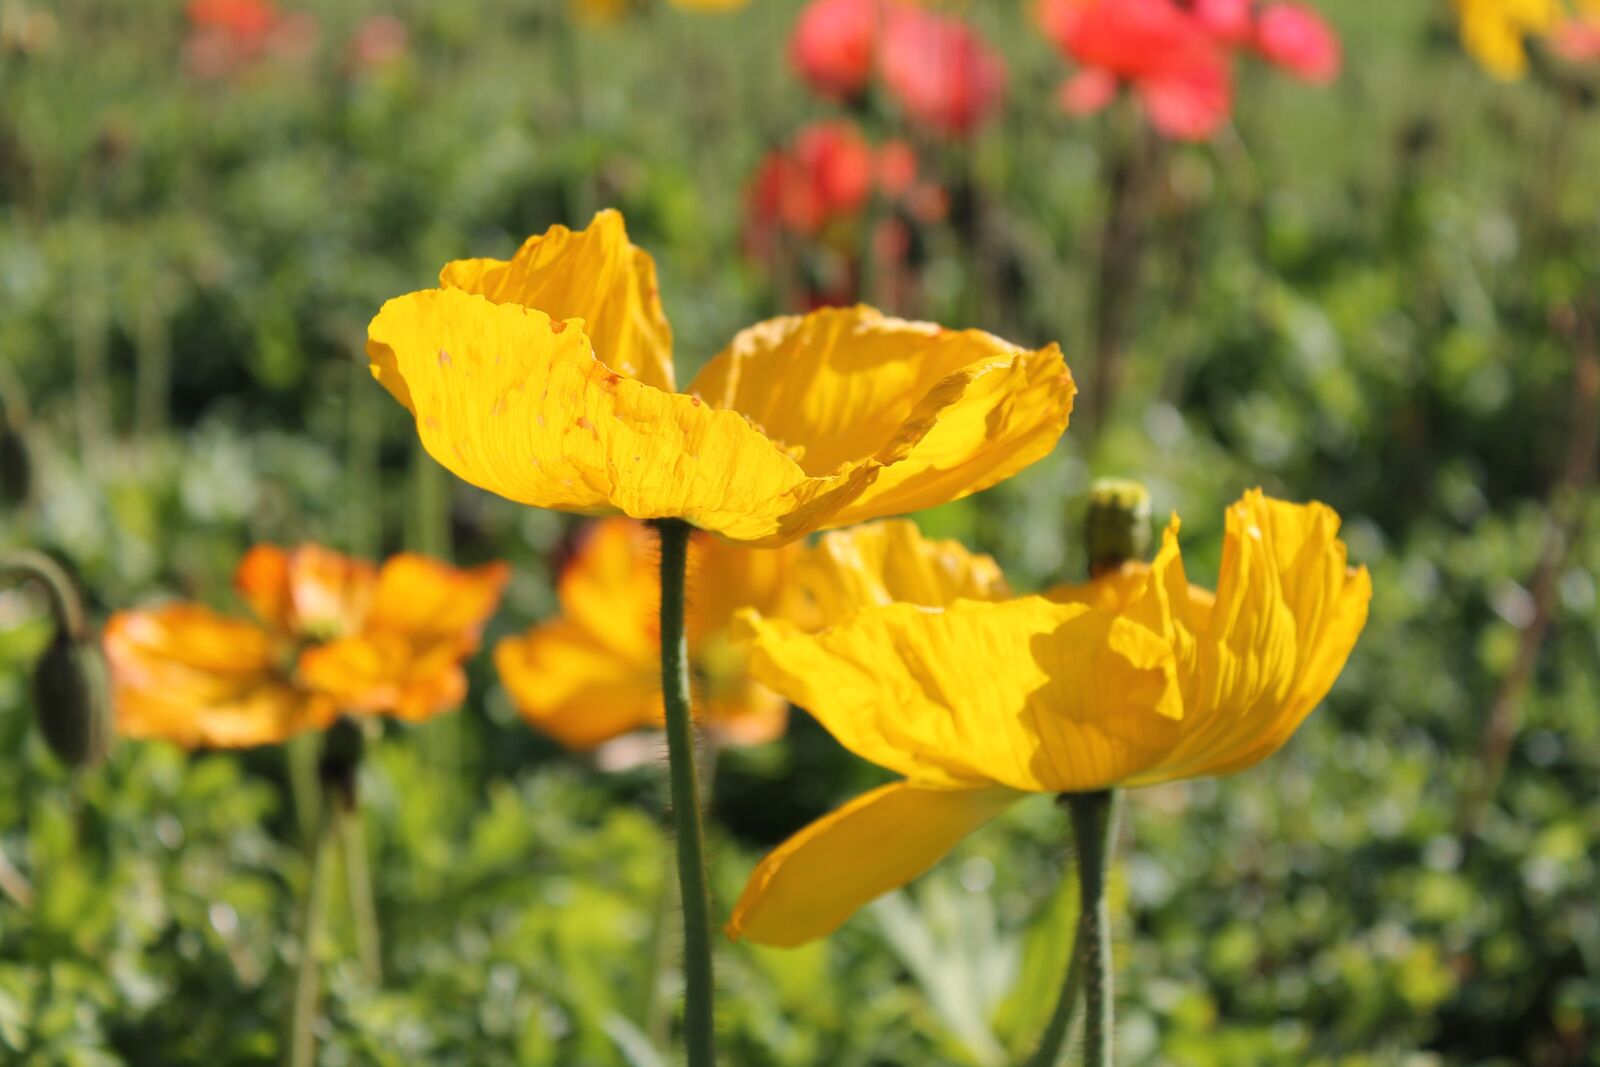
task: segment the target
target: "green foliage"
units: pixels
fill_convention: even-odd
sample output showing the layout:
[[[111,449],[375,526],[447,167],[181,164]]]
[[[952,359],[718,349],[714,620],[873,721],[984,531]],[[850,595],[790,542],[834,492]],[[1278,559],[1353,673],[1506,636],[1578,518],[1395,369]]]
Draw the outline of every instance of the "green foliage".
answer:
[[[1326,0],[1346,40],[1347,74],[1329,91],[1306,90],[1258,70],[1243,75],[1236,126],[1213,145],[1162,150],[1120,392],[1096,438],[1076,424],[1055,456],[995,490],[920,517],[926,529],[992,550],[1023,589],[1084,572],[1078,529],[1092,478],[1135,475],[1151,487],[1157,517],[1177,509],[1197,580],[1214,576],[1224,504],[1249,485],[1335,505],[1376,589],[1370,625],[1335,692],[1282,754],[1235,778],[1152,789],[1131,797],[1118,880],[1120,1063],[1239,1067],[1573,1067],[1600,1064],[1600,792],[1600,537],[1575,541],[1553,582],[1552,623],[1527,686],[1506,776],[1474,834],[1461,821],[1482,774],[1485,720],[1530,622],[1532,578],[1561,507],[1600,530],[1600,493],[1558,500],[1571,430],[1572,313],[1600,316],[1600,223],[1592,192],[1600,148],[1591,96],[1538,79],[1509,88],[1486,80],[1438,30],[1448,6]],[[365,370],[363,326],[385,297],[426,285],[449,257],[506,253],[525,235],[615,204],[657,259],[682,362],[694,367],[749,321],[782,310],[773,280],[739,254],[739,188],[764,146],[829,108],[807,97],[779,62],[795,3],[761,0],[727,19],[692,18],[659,4],[612,30],[572,31],[553,2],[395,0],[411,46],[395,65],[358,71],[345,42],[377,4],[305,0],[322,28],[315,53],[206,82],[185,71],[179,3],[27,3],[56,20],[49,48],[0,54],[0,395],[24,389],[31,500],[0,514],[0,546],[44,545],[74,563],[101,613],[169,594],[230,605],[230,570],[249,542],[315,540],[370,555],[447,533],[460,560],[509,559],[518,574],[488,642],[549,613],[555,551],[569,522],[450,484],[447,515],[416,513],[411,428]],[[360,775],[386,968],[381,990],[361,975],[341,876],[324,958],[323,1064],[653,1065],[673,1062],[677,939],[661,767],[604,775],[523,728],[482,657],[461,715],[377,738]],[[35,890],[31,911],[0,898],[0,1061],[27,1066],[239,1067],[275,1062],[307,862],[282,752],[189,755],[160,744],[122,743],[100,770],[64,772],[32,729],[28,676],[49,635],[33,603],[4,591],[0,612],[0,851]],[[864,913],[828,942],[789,953],[725,944],[718,961],[723,1059],[740,1067],[990,1065],[1018,1060],[1050,1012],[1073,916],[1064,818],[1040,798],[975,837],[930,877]],[[924,143],[924,169],[952,189],[972,184],[987,227],[979,244],[961,217],[929,229],[918,314],[1030,341],[1061,339],[1081,383],[1091,379],[1096,257],[1111,123],[1060,117],[1050,93],[1063,68],[1011,3],[973,11],[1013,68],[1006,121],[970,146]],[[800,715],[784,742],[722,756],[710,820],[715,898],[724,914],[762,850],[879,777]],[[893,133],[897,116],[877,107],[863,121]]]

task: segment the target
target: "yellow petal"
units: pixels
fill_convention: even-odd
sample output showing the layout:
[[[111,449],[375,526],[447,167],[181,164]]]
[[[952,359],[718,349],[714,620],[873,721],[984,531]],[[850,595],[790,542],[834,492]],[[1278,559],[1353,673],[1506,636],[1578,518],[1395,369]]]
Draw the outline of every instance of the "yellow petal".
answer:
[[[1009,597],[1009,589],[997,564],[989,555],[973,553],[954,540],[925,540],[914,522],[907,520],[882,521],[824,535],[796,567],[794,580],[815,603],[819,616],[816,626],[830,625],[863,608],[901,602],[928,607],[944,607],[959,599],[994,601]]]
[[[423,444],[434,458],[464,480],[523,504],[584,513],[622,512],[637,518],[679,517],[732,541],[777,545],[798,539],[826,522],[878,472],[866,463],[823,478],[811,478],[739,414],[715,410],[695,397],[664,392],[614,372],[598,361],[579,326],[552,322],[543,312],[494,303],[456,289],[417,292],[388,302],[369,328],[368,351],[378,380],[413,411]]]
[[[615,371],[669,392],[674,388],[671,329],[660,302],[655,264],[648,253],[630,244],[622,215],[612,209],[599,212],[587,228],[576,232],[557,224],[544,234],[528,238],[510,261],[483,258],[459,260],[447,264],[440,273],[440,285],[481,295],[498,304],[514,304],[543,311],[554,320],[580,319],[599,359]]]
[[[1345,546],[1338,538],[1339,517],[1323,504],[1297,505],[1271,499],[1255,489],[1229,508],[1216,604],[1209,611],[1192,613],[1186,625],[1193,627],[1193,650],[1183,664],[1186,715],[1179,743],[1162,763],[1139,778],[1140,783],[1201,775],[1227,774],[1254,764],[1281,747],[1332,687],[1365,624],[1372,589],[1366,570],[1350,571]]]
[[[1032,352],[977,330],[951,331],[935,325],[888,318],[868,307],[822,309],[807,315],[773,319],[745,330],[697,376],[690,390],[715,408],[740,411],[791,454],[809,476],[825,477],[871,459],[883,469],[827,522],[836,526],[912,511],[960,498],[999,482],[1047,454],[1068,423],[1075,388],[1056,345]]]
[[[997,603],[960,602],[939,611],[902,604],[864,610],[813,636],[784,621],[746,617],[754,640],[751,671],[755,678],[810,711],[845,747],[884,767],[931,784],[962,785],[997,783],[1021,790],[1056,792],[1093,790],[1110,786],[1156,763],[1174,742],[1181,708],[1174,656],[1169,642],[1132,620],[1078,605],[1054,604],[1038,596]]]
[[[336,708],[323,697],[298,690],[277,667],[284,653],[279,641],[259,626],[221,616],[198,604],[173,604],[153,609],[120,613],[108,620],[103,639],[112,678],[113,700],[118,731],[128,737],[165,739],[187,747],[245,747],[279,743],[301,732],[327,727],[336,716]]]
[[[1020,793],[1004,788],[950,788],[908,781],[890,784],[862,796],[800,831],[763,860],[752,876],[728,926],[728,935],[778,947],[793,947],[831,933],[863,905],[921,875],[964,838],[1021,798]]]
[[[627,657],[599,641],[583,627],[566,620],[556,620],[536,627],[522,635],[503,639],[495,646],[495,661],[503,684],[525,721],[571,749],[588,750],[614,738],[658,723],[661,718],[659,667],[653,656]]]

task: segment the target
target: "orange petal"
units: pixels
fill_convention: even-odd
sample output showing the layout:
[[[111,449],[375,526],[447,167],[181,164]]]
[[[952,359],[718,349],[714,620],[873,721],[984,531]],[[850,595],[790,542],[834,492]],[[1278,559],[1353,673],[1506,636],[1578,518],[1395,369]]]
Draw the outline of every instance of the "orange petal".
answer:
[[[596,639],[584,628],[565,619],[537,626],[520,636],[503,638],[495,647],[495,661],[503,684],[527,723],[572,749],[587,750],[619,736],[660,723],[662,717],[658,664],[652,655],[628,657]]]
[[[263,622],[282,633],[306,637],[326,637],[349,633],[359,629],[365,619],[373,592],[376,569],[370,562],[352,558],[314,544],[304,544],[290,551],[273,545],[258,545],[248,552],[236,571],[235,585]]]
[[[323,697],[296,689],[277,667],[283,651],[277,639],[257,625],[230,619],[195,604],[174,604],[152,609],[120,613],[108,620],[103,638],[112,677],[113,699],[118,730],[128,737],[165,739],[189,747],[244,747],[280,743],[303,731],[326,728],[337,715],[335,707]]]

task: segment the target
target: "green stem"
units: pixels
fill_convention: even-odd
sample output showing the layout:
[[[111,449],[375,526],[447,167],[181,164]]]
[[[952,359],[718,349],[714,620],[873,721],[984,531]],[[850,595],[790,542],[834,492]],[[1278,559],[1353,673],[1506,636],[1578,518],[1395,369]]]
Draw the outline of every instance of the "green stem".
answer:
[[[1112,1067],[1112,1051],[1114,999],[1108,901],[1106,897],[1107,874],[1114,845],[1121,796],[1114,789],[1096,792],[1065,795],[1078,852],[1077,862],[1081,888],[1078,936],[1085,981],[1084,1066],[1089,1067]]]
[[[661,547],[661,658],[664,706],[671,782],[671,799],[676,827],[679,876],[684,923],[684,962],[686,993],[685,1028],[689,1067],[710,1067],[714,1062],[713,986],[710,902],[690,700],[689,671],[685,622],[685,580],[691,527],[679,519],[658,520]]]
[[[353,792],[347,797],[340,797],[335,804],[338,830],[346,877],[346,887],[352,914],[357,949],[365,977],[374,987],[382,983],[381,939],[365,840],[365,819],[359,801]]]
[[[301,903],[297,931],[299,952],[284,1045],[280,1062],[286,1067],[313,1067],[315,1056],[314,1022],[318,1011],[319,991],[318,949],[326,922],[327,906],[327,890],[325,872],[328,856],[334,845],[334,821],[328,804],[324,810]]]
[[[1088,913],[1080,908],[1080,918],[1066,973],[1056,1006],[1035,1052],[1024,1067],[1058,1067],[1074,1018],[1083,987],[1087,942],[1083,930],[1083,915]]]
[[[320,819],[319,815],[322,799],[317,767],[320,756],[321,736],[314,733],[306,733],[288,740],[283,748],[292,804],[297,828],[303,848],[309,853],[315,848]]]
[[[62,567],[46,554],[33,550],[0,551],[0,582],[31,579],[43,587],[49,596],[51,613],[56,625],[69,638],[75,641],[87,639],[87,625],[81,598],[75,583]]]

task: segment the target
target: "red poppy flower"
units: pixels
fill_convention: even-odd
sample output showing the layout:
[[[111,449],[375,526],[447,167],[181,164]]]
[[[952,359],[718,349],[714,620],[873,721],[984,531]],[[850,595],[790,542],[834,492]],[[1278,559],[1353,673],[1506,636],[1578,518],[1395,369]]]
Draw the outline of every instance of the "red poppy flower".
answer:
[[[1321,15],[1308,6],[1289,0],[1280,0],[1264,7],[1257,18],[1255,32],[1256,48],[1264,58],[1302,80],[1315,84],[1327,84],[1337,77],[1342,63],[1342,49],[1338,36]]]
[[[997,109],[1005,87],[1006,69],[1003,60],[968,24],[955,17],[938,14],[907,5],[895,5],[886,9],[880,59],[885,84],[913,120],[939,133],[958,136],[969,134]]]
[[[1115,87],[1127,84],[1138,96],[1153,126],[1169,137],[1199,141],[1211,135],[1226,121],[1231,110],[1232,88],[1226,50],[1198,15],[1167,0],[1042,0],[1039,19],[1048,37],[1083,69],[1062,88],[1061,104],[1074,114],[1097,110],[1111,100]]]
[[[794,27],[789,48],[791,64],[804,80],[818,92],[829,97],[849,99],[865,91],[871,76],[881,7],[879,0],[813,0],[801,13]]]

